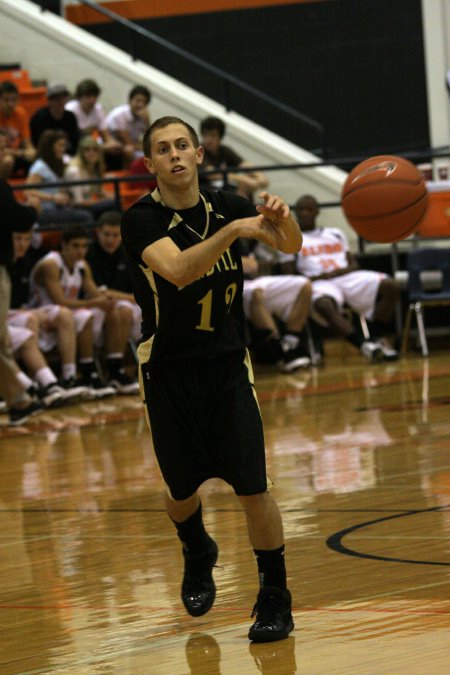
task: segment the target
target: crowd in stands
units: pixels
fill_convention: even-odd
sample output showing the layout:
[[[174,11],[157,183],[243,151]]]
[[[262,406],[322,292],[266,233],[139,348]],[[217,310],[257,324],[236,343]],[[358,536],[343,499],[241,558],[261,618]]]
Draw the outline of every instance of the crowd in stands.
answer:
[[[37,208],[34,226],[13,228],[13,259],[9,267],[13,290],[7,324],[12,351],[17,360],[16,377],[28,394],[49,408],[80,397],[99,398],[115,394],[137,394],[136,366],[125,369],[125,355],[140,336],[140,310],[134,299],[120,236],[121,213],[101,179],[110,171],[124,170],[131,174],[146,174],[141,139],[151,120],[148,109],[152,93],[140,84],[130,90],[127,102],[106,113],[99,100],[101,89],[93,79],[85,79],[77,85],[73,99],[64,83],[53,83],[47,87],[47,105],[36,110],[29,120],[20,103],[20,93],[14,82],[5,81],[0,84],[0,180],[20,180],[31,187],[23,191],[23,199]],[[394,282],[385,275],[358,270],[342,231],[317,227],[318,205],[313,196],[301,196],[295,210],[304,235],[304,248],[298,256],[268,255],[263,245],[249,246],[243,242],[244,302],[252,348],[257,361],[277,364],[285,374],[311,364],[310,350],[305,336],[311,317],[358,348],[369,361],[397,359],[397,353],[381,336],[380,322],[389,322],[399,294]],[[223,120],[207,116],[199,125],[204,154],[200,177],[203,188],[231,190],[253,201],[270,181],[222,141],[226,131]],[[367,340],[341,312],[344,304],[374,322],[377,337]],[[144,193],[157,185],[151,176],[139,185]],[[45,239],[47,229],[54,229],[57,237]]]

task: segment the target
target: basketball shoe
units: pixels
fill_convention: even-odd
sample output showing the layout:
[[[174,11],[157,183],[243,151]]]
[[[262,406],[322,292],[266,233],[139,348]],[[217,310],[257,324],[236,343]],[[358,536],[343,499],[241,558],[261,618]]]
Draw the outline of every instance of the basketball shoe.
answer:
[[[216,589],[212,573],[213,568],[217,562],[218,554],[218,548],[215,542],[210,537],[210,544],[208,549],[199,553],[191,553],[183,548],[184,564],[184,574],[181,589],[181,597],[187,612],[192,616],[200,616],[208,612],[214,602],[216,593]]]
[[[291,605],[292,601],[290,592],[276,587],[269,586],[261,588],[258,594],[256,603],[253,609],[252,617],[256,616],[255,622],[251,627],[248,634],[249,639],[254,642],[269,642],[287,638],[294,626],[291,610]]]
[[[281,359],[279,363],[280,372],[290,373],[300,368],[304,368],[310,366],[311,362],[305,351],[301,346],[299,338],[295,335],[285,334],[280,340],[280,344],[282,352]]]
[[[364,341],[361,346],[360,349],[361,354],[371,363],[380,362],[384,360],[383,350],[379,342],[369,341]]]

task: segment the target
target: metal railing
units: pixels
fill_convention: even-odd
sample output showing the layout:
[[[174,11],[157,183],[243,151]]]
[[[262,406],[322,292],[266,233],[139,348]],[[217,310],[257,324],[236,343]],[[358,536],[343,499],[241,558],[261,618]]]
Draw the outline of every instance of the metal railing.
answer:
[[[238,91],[255,97],[258,101],[266,103],[277,111],[288,115],[292,119],[311,130],[317,135],[318,147],[314,152],[324,158],[327,156],[326,139],[326,134],[324,126],[316,120],[299,112],[292,107],[280,101],[261,90],[249,84],[229,73],[213,65],[152,32],[125,18],[107,8],[89,0],[79,0],[79,3],[88,7],[123,27],[127,36],[128,52],[133,60],[137,59],[137,53],[136,36],[140,36],[157,46],[167,50],[173,55],[179,57],[219,80],[222,85],[222,103],[228,112],[236,109],[232,102],[231,87],[235,86]],[[37,0],[43,12],[48,9],[48,3],[44,0]]]
[[[221,174],[226,185],[228,181],[228,174],[259,172],[269,173],[278,171],[293,170],[303,170],[321,168],[328,166],[355,165],[366,159],[367,155],[336,157],[326,160],[320,160],[304,163],[295,163],[271,165],[255,165],[243,167],[236,167],[216,168],[199,171],[199,177]],[[15,181],[11,186],[13,190],[41,189],[59,187],[69,188],[73,186],[109,184],[113,186],[114,198],[119,211],[122,207],[120,188],[121,184],[150,181],[152,177],[149,173],[143,174],[117,175],[113,173],[102,178],[71,181],[64,180],[56,183],[36,184],[20,183]],[[425,159],[450,158],[450,146],[441,146],[436,148],[428,148],[420,151],[395,153],[413,162],[419,162]],[[340,207],[341,201],[332,201],[330,202],[321,202],[319,206],[323,208]],[[361,246],[359,252],[363,252]]]

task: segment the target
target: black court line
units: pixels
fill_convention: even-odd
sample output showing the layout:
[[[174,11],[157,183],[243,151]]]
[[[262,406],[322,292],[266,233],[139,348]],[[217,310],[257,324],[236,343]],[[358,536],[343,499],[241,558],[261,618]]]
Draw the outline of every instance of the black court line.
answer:
[[[332,535],[327,539],[326,544],[330,549],[338,553],[365,559],[369,559],[386,562],[391,562],[440,566],[450,566],[450,562],[445,562],[427,561],[380,556],[357,551],[346,546],[342,542],[343,538],[347,535],[363,528],[386,521],[410,516],[437,511],[441,511],[447,509],[450,505],[446,505],[441,507],[434,507],[427,509],[407,511],[402,513],[364,522],[342,530]]]

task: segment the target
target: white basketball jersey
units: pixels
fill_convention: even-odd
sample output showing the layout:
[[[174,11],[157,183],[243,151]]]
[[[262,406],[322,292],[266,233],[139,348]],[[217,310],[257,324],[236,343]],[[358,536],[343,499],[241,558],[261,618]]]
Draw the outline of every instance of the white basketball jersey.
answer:
[[[302,232],[303,240],[302,248],[297,257],[296,265],[298,272],[306,276],[311,277],[336,269],[346,268],[348,266],[347,255],[349,248],[347,239],[345,235],[341,230],[334,228],[317,228],[311,231]]]
[[[83,284],[85,265],[84,259],[76,262],[72,271],[67,267],[61,254],[56,251],[51,251],[39,261],[38,266],[46,261],[51,260],[58,266],[59,272],[59,280],[66,299],[77,299]],[[30,284],[32,295],[32,306],[37,307],[49,304],[53,304],[53,300],[49,296],[45,287],[37,284],[35,280],[35,267],[30,280]]]

